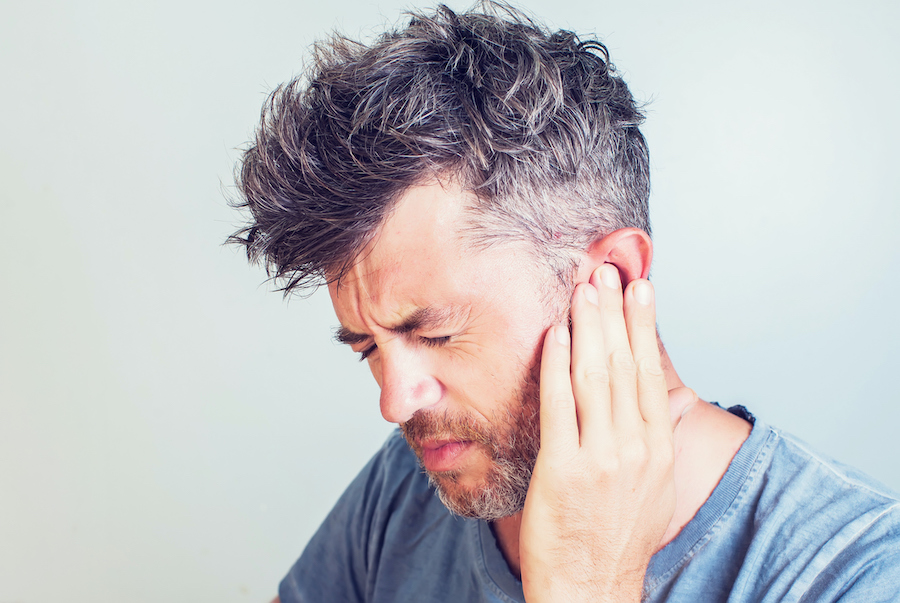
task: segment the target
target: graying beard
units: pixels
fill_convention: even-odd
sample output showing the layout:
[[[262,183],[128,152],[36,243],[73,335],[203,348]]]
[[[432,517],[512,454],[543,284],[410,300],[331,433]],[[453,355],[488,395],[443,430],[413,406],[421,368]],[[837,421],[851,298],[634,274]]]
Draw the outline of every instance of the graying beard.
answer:
[[[441,502],[453,513],[457,515],[489,521],[493,521],[516,514],[523,509],[533,469],[533,463],[526,463],[524,458],[522,463],[513,463],[506,459],[494,460],[494,471],[489,477],[490,483],[476,491],[474,496],[452,497],[447,494],[441,483],[441,479],[456,482],[458,476],[444,474],[439,478],[429,473],[429,481],[435,488]]]
[[[468,495],[454,498],[449,495],[443,487],[441,482],[457,483],[459,476],[456,472],[443,473],[438,476],[426,472],[442,503],[453,513],[461,516],[493,521],[513,515],[523,510],[534,466],[539,448],[539,433],[536,427],[538,409],[532,405],[527,405],[523,410],[527,415],[517,429],[513,429],[503,451],[496,449],[492,450],[492,470],[487,477],[487,484],[475,492]],[[521,446],[516,446],[518,439]]]
[[[499,442],[495,440],[484,442],[490,449],[492,465],[484,486],[472,492],[463,492],[462,496],[452,497],[442,485],[444,483],[457,484],[460,476],[458,472],[446,472],[435,475],[425,471],[441,502],[453,513],[460,516],[493,521],[514,515],[523,510],[528,489],[540,446],[539,399],[539,363],[535,361],[531,365],[524,385],[517,396],[521,401],[520,405],[506,408],[507,422],[511,427],[506,435],[506,441]],[[565,316],[565,311],[560,311],[560,303],[555,305],[555,314]]]

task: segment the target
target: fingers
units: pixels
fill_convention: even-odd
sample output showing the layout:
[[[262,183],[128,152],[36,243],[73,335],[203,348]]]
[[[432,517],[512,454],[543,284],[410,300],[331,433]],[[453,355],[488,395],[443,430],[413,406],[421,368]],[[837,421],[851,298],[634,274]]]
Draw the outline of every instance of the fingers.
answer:
[[[557,454],[577,450],[579,440],[575,405],[570,374],[570,337],[567,325],[557,325],[549,328],[544,338],[540,374],[540,400],[541,450]]]
[[[578,415],[578,423],[582,439],[593,430],[606,430],[612,423],[610,399],[610,381],[605,351],[603,321],[598,290],[591,284],[585,283],[577,286],[572,303],[572,342],[571,383]]]
[[[577,286],[572,301],[572,329],[570,342],[568,329],[561,325],[551,327],[546,334],[542,355],[540,387],[541,403],[541,444],[559,450],[576,448],[594,438],[607,442],[613,432],[623,435],[636,432],[649,423],[670,428],[668,399],[656,335],[654,293],[649,281],[636,279],[623,292],[617,268],[607,264],[597,268],[589,282]]]
[[[629,339],[629,334],[624,317],[624,301],[618,269],[610,264],[605,264],[593,273],[591,281],[600,293],[602,326],[607,368],[610,374],[611,413],[616,424],[622,426],[635,426],[642,420],[637,402],[636,379],[636,366]]]
[[[571,309],[572,331],[562,325],[551,327],[544,338],[540,381],[541,444],[521,518],[519,550],[523,582],[527,600],[596,600],[608,591],[615,600],[639,600],[647,562],[657,548],[675,511],[674,452],[671,435],[664,437],[656,430],[655,417],[664,403],[659,398],[667,395],[656,339],[652,287],[644,280],[628,285],[623,293],[616,267],[605,266],[574,290]],[[574,594],[572,584],[587,584],[591,592]],[[552,592],[557,585],[564,585],[564,593]]]
[[[670,428],[668,392],[663,371],[655,325],[655,297],[652,285],[648,281],[640,279],[630,283],[624,295],[625,309],[624,315],[636,372],[638,408],[643,420],[649,423]]]
[[[583,440],[586,432],[585,425],[591,425],[597,431],[614,425],[618,428],[635,428],[642,422],[668,416],[665,382],[656,334],[654,293],[652,285],[644,279],[632,280],[623,295],[618,269],[610,264],[604,264],[594,271],[588,284],[579,285],[573,298],[572,315],[572,386]]]

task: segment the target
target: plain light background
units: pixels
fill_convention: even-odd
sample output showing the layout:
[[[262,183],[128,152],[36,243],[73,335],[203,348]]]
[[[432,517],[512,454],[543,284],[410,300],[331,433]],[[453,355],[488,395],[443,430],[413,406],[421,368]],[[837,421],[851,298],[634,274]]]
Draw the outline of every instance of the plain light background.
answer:
[[[0,6],[0,527],[0,603],[64,602],[266,601],[338,495],[391,429],[379,416],[376,388],[363,364],[329,340],[335,323],[326,295],[285,302],[225,239],[240,223],[226,203],[240,147],[249,140],[267,92],[302,70],[309,43],[333,28],[365,37],[396,21],[405,3],[276,1],[11,1]],[[652,216],[657,247],[654,271],[662,336],[683,379],[706,399],[745,404],[763,419],[900,489],[897,451],[900,270],[898,196],[899,4],[886,1],[637,2],[530,0],[524,6],[552,26],[600,35],[638,98],[649,102],[646,128],[653,162]]]

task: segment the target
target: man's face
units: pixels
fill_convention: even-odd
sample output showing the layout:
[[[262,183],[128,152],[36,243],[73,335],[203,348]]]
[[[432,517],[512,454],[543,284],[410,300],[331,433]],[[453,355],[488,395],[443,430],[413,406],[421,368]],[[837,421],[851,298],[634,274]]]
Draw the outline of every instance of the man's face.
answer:
[[[328,285],[333,304],[342,328],[337,337],[364,355],[381,390],[380,409],[386,420],[397,423],[448,507],[459,514],[493,520],[521,510],[539,445],[537,365],[542,337],[547,327],[565,317],[567,294],[553,290],[557,282],[521,243],[500,244],[474,252],[459,231],[466,226],[463,212],[470,200],[457,188],[435,184],[410,188],[356,264],[340,282]]]

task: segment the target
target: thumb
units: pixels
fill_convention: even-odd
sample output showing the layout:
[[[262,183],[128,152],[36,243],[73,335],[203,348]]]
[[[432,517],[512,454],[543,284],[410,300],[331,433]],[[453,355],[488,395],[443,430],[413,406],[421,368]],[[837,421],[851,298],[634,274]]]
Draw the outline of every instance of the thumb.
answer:
[[[687,387],[679,387],[668,391],[670,414],[673,429],[678,424],[683,416],[688,413],[699,400],[695,391]]]

